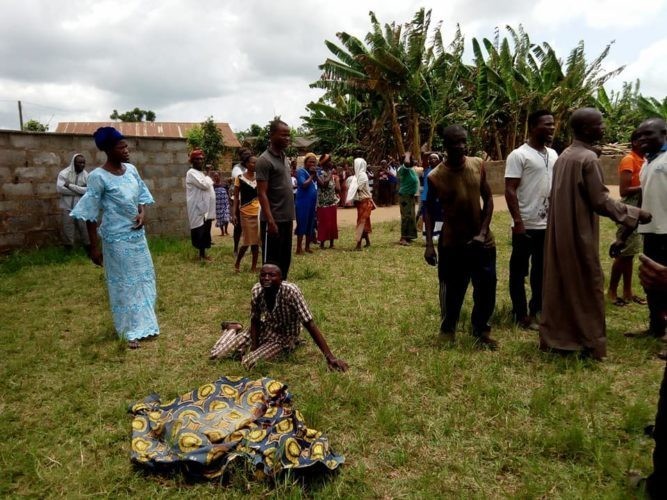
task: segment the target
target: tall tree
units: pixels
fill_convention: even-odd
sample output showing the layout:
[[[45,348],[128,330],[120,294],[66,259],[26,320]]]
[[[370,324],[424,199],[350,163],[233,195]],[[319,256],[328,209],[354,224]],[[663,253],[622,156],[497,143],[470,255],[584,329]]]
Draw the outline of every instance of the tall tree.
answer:
[[[324,107],[356,102],[360,111],[373,114],[366,121],[367,130],[357,133],[358,137],[378,138],[386,127],[390,130],[391,152],[403,156],[407,146],[417,158],[423,145],[430,149],[436,129],[448,115],[460,110],[462,100],[452,99],[454,94],[460,94],[461,87],[457,79],[467,72],[461,61],[463,38],[458,29],[448,53],[443,44],[440,24],[431,32],[431,10],[419,9],[410,22],[403,25],[394,22],[381,25],[374,13],[370,11],[371,27],[364,42],[346,33],[336,34],[343,47],[328,41],[324,42],[336,58],[328,58],[320,68],[323,72],[321,79],[310,86],[327,90],[324,99],[309,108],[312,113],[324,113]],[[379,151],[388,149],[379,140],[369,153],[373,156]],[[319,135],[317,126],[325,124],[320,117],[313,116],[314,132]]]
[[[212,165],[214,169],[218,168],[220,157],[225,149],[224,139],[222,133],[213,119],[213,117],[209,117],[205,121],[189,130],[186,134],[186,140],[190,149],[200,149],[204,151],[205,157],[205,162]]]
[[[155,112],[148,110],[143,110],[137,107],[132,110],[128,111],[119,114],[115,108],[110,116],[111,120],[119,120],[123,122],[139,122],[143,121],[154,122],[156,118]]]
[[[319,67],[323,72],[319,81],[312,83],[311,87],[324,89],[336,95],[352,95],[359,99],[364,100],[379,98],[383,103],[381,115],[390,120],[392,137],[394,141],[396,149],[401,156],[404,152],[403,138],[396,108],[397,102],[398,88],[376,56],[378,50],[374,53],[366,47],[362,41],[355,37],[344,32],[339,32],[336,36],[344,47],[340,47],[329,41],[324,42],[337,59],[329,58]],[[378,24],[372,11],[371,16],[376,32],[367,36],[372,37],[375,43],[379,46],[379,39],[384,37],[383,33],[379,32]],[[386,35],[390,40],[397,35],[395,28]],[[375,127],[384,127],[383,123],[376,122]],[[383,63],[386,68],[388,56]],[[389,44],[389,40],[384,41]]]
[[[611,91],[609,94],[602,86],[597,93],[595,107],[599,109],[603,114],[605,118],[605,141],[612,143],[626,143],[630,142],[630,137],[633,131],[642,120],[643,116],[638,104],[639,94],[639,79],[633,83],[625,82],[620,91]]]
[[[247,130],[235,132],[240,141],[247,144],[256,154],[260,154],[268,148],[269,144],[269,134],[270,122],[266,122],[268,123],[263,127],[257,124],[252,124]],[[291,144],[285,150],[285,154],[291,157],[296,156],[297,152],[296,148]],[[290,127],[290,135],[292,142],[297,134],[297,129]],[[275,116],[273,120],[280,120],[280,116]]]
[[[638,96],[638,106],[640,110],[644,115],[645,118],[658,117],[667,120],[667,96],[661,101],[653,97]]]
[[[441,22],[431,28],[431,11],[420,8],[409,22],[380,24],[373,12],[369,13],[371,26],[363,41],[344,32],[337,33],[338,43],[324,42],[332,54],[321,66],[322,77],[310,86],[326,90],[320,100],[307,106],[309,115],[303,119],[313,133],[347,151],[352,143],[366,147],[371,162],[388,152],[401,155],[408,148],[417,156],[420,151],[433,149],[437,128],[454,123],[461,123],[471,130],[472,147],[475,152],[483,151],[492,158],[501,159],[527,138],[527,118],[530,112],[542,108],[550,108],[556,120],[556,141],[565,144],[569,139],[566,124],[573,109],[596,104],[606,110],[607,118],[619,121],[614,136],[622,135],[637,108],[654,116],[667,114],[667,103],[640,97],[629,87],[620,93],[606,95],[604,84],[623,71],[623,66],[609,71],[602,66],[614,42],[608,44],[597,57],[589,61],[584,50],[584,42],[580,41],[563,61],[548,43],[534,44],[521,25],[516,29],[506,25],[504,37],[498,28],[493,39],[472,39],[473,64],[466,64],[462,61],[464,38],[458,28],[450,45],[443,45]]]
[[[43,124],[37,120],[31,119],[23,124],[23,131],[40,132],[47,132],[49,127],[47,124]]]
[[[585,56],[584,42],[580,41],[570,53],[564,65],[551,46],[545,42],[540,45],[532,44],[521,26],[518,31],[507,25],[510,37],[501,39],[497,30],[494,41],[473,39],[476,81],[474,97],[470,99],[476,120],[476,126],[485,151],[494,158],[503,159],[527,133],[527,115],[537,108],[548,108],[553,112],[556,123],[555,137],[562,142],[567,142],[565,125],[572,111],[582,106],[595,105],[598,92],[609,79],[619,74],[625,67],[620,67],[610,71],[603,70],[603,63],[609,52],[613,41],[590,63]]]

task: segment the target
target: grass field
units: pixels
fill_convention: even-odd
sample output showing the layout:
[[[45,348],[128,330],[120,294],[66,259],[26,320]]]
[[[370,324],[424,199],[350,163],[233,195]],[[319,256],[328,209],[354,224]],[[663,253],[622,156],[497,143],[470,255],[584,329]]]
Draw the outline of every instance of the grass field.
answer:
[[[498,287],[494,334],[501,344],[499,352],[477,351],[468,334],[470,297],[465,304],[456,347],[439,344],[436,270],[423,263],[423,246],[399,247],[399,222],[376,225],[371,249],[352,253],[352,228],[343,229],[337,248],[294,258],[290,276],[302,289],[334,353],[350,363],[349,373],[332,373],[305,331],[306,344],[292,355],[245,372],[237,361],[210,362],[206,357],[224,319],[247,320],[250,289],[257,277],[247,272],[249,257],[244,262],[246,272],[234,275],[230,238],[219,240],[211,252],[216,262],[203,266],[195,262],[188,240],[152,240],[150,244],[157,271],[161,336],[133,352],[114,333],[101,269],[95,267],[81,255],[69,256],[56,249],[14,255],[0,262],[0,388],[0,496],[33,496],[172,498],[201,496],[240,497],[248,494],[276,498],[437,498],[622,498],[631,494],[624,475],[630,468],[648,472],[653,442],[643,436],[643,427],[653,421],[663,364],[655,358],[658,342],[623,338],[623,331],[645,327],[647,314],[644,306],[606,307],[610,355],[605,363],[566,359],[538,352],[536,333],[514,329],[510,324],[507,286],[509,251],[508,215],[495,214],[493,225],[498,243]],[[233,474],[226,483],[190,483],[180,475],[154,476],[135,471],[129,462],[130,404],[155,391],[166,400],[224,375],[272,376],[286,383],[309,425],[327,433],[335,450],[347,458],[339,473],[303,485],[288,475],[274,483],[247,481],[244,474]],[[613,224],[604,220],[601,241],[604,254],[613,234]],[[609,258],[603,257],[603,268],[609,270]]]

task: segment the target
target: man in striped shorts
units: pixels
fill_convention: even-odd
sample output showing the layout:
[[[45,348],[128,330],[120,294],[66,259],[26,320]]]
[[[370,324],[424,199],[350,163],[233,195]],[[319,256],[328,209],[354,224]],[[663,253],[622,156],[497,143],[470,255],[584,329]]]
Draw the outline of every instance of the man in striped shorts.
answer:
[[[223,333],[211,350],[210,359],[217,359],[239,351],[247,351],[240,362],[247,369],[251,369],[260,359],[269,360],[284,351],[291,351],[297,346],[302,323],[306,328],[325,357],[329,368],[345,372],[348,367],[347,362],[333,356],[321,332],[315,323],[301,291],[294,283],[283,282],[281,269],[277,265],[266,263],[260,270],[258,283],[253,286],[251,294],[251,323],[249,329],[244,329],[240,323],[230,322],[223,322]]]

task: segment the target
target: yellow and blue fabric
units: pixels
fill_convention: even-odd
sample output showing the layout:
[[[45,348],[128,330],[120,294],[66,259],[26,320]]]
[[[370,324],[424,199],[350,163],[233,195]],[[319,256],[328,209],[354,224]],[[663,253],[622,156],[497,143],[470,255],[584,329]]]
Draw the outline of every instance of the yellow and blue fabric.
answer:
[[[330,449],[328,440],[321,432],[307,427],[301,413],[293,407],[286,385],[269,377],[253,380],[247,378],[223,377],[213,382],[199,387],[165,404],[161,403],[159,396],[154,394],[131,406],[130,413],[134,414],[132,425],[131,458],[133,462],[151,468],[180,465],[185,467],[186,472],[210,478],[221,476],[229,464],[239,458],[249,463],[258,477],[273,476],[286,469],[303,469],[319,464],[332,471],[344,462],[344,457],[336,454]]]

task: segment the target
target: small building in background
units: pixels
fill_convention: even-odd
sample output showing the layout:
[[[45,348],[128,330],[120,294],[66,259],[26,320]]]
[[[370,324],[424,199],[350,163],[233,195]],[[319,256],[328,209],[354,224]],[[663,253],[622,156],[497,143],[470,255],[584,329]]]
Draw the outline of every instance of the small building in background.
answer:
[[[135,137],[175,139],[186,139],[187,132],[194,127],[202,124],[197,122],[125,122],[110,121],[106,122],[59,122],[54,133],[91,135],[100,127],[111,126],[117,128],[124,136]],[[222,155],[220,166],[222,170],[230,170],[233,162],[237,156],[237,151],[241,145],[228,123],[215,122],[221,132],[226,150]]]

